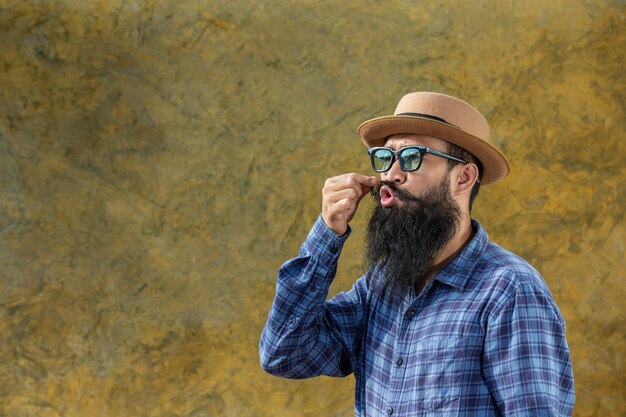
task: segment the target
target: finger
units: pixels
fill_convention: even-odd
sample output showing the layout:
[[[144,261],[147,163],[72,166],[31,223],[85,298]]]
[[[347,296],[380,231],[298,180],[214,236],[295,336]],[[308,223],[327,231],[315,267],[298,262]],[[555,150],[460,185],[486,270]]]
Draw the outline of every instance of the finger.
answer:
[[[377,183],[377,178],[372,176],[368,176],[356,173],[350,173],[345,177],[347,182],[351,184],[358,185],[365,187],[372,187]]]
[[[350,174],[346,174],[328,179],[325,184],[324,189],[331,192],[349,188],[354,188],[362,193],[367,192],[377,183],[377,177],[370,177],[354,173]]]
[[[334,207],[337,211],[337,213],[341,213],[342,215],[346,216],[346,222],[350,221],[356,210],[357,204],[355,200],[350,198],[345,198],[338,201],[334,203]]]
[[[361,193],[361,198],[366,194],[370,192],[378,183],[378,179],[375,177],[371,177],[370,176],[371,180],[369,185],[361,185],[362,195]]]
[[[349,184],[347,183],[359,184],[367,186],[371,186],[375,185],[377,181],[377,177],[368,176],[356,173],[349,173],[329,178],[326,181],[325,186],[329,186],[335,184]]]
[[[357,202],[362,196],[362,190],[358,190],[354,188],[345,188],[334,191],[327,194],[327,201],[331,202],[336,202],[343,199],[351,199]]]
[[[361,203],[359,202],[368,194],[369,194],[374,187],[374,186],[370,187],[363,187],[362,190],[361,194],[358,198],[357,203]]]

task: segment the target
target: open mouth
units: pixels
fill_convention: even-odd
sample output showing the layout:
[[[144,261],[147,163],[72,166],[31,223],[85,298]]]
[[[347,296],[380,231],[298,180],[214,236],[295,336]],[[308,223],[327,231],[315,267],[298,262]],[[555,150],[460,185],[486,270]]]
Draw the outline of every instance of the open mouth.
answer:
[[[379,192],[380,196],[380,201],[382,206],[389,207],[395,205],[396,203],[397,198],[395,194],[391,188],[385,185],[381,187]]]

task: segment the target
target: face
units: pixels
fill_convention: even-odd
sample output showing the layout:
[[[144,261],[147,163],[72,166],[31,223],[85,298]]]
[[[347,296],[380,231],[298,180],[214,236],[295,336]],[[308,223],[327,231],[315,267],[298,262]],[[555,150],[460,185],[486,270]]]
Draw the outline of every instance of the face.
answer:
[[[427,191],[432,189],[445,180],[445,177],[449,175],[448,160],[432,154],[425,154],[420,167],[417,171],[409,172],[403,171],[400,166],[399,162],[395,160],[390,170],[381,174],[381,180],[393,182],[398,189],[407,192],[416,197],[422,197]],[[397,134],[389,137],[384,145],[396,151],[407,146],[418,145],[425,146],[442,152],[446,152],[446,146],[444,141],[431,137],[414,134]],[[381,203],[384,207],[399,206],[403,204],[403,201],[395,197],[394,192],[384,188],[381,191]]]
[[[402,171],[396,159],[390,170],[381,174],[382,182],[372,192],[375,202],[367,232],[364,259],[366,267],[380,266],[383,275],[371,284],[379,290],[401,298],[423,285],[432,262],[457,231],[461,217],[460,207],[452,197],[450,186],[450,172],[447,159],[430,154],[425,154],[420,168],[412,172]],[[385,145],[396,151],[406,146],[420,145],[445,152],[445,143],[437,139],[416,135],[396,135],[387,140]]]

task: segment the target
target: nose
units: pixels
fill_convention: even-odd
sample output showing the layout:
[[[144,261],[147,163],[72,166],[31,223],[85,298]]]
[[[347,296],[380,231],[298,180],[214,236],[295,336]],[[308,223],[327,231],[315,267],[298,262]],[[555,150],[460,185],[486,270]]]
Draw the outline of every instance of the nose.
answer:
[[[382,175],[381,179],[387,181],[391,181],[400,184],[405,183],[406,179],[407,172],[401,169],[400,164],[397,158],[396,158],[393,163],[390,169]]]

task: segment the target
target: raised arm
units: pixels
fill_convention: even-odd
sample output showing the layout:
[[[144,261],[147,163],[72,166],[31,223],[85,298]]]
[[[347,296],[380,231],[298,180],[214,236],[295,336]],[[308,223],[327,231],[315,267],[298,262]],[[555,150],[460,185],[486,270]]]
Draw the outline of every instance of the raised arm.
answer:
[[[346,174],[327,180],[323,191],[322,214],[312,228],[297,257],[286,262],[279,270],[275,298],[262,334],[259,349],[262,368],[271,374],[289,378],[305,378],[319,375],[342,376],[350,374],[354,369],[355,356],[358,349],[367,291],[366,278],[359,279],[350,291],[338,295],[327,302],[328,290],[337,270],[337,263],[342,247],[350,232],[348,222],[352,219],[360,201],[375,183],[375,179],[357,174]]]

